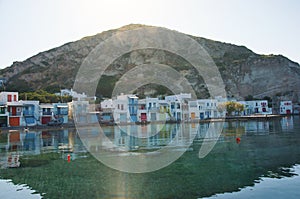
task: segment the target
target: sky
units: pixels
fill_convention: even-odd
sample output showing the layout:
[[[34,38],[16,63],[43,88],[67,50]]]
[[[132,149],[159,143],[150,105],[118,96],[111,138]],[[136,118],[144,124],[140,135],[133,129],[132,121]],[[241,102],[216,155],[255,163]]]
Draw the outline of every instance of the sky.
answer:
[[[23,61],[40,52],[89,36],[111,29],[117,28],[129,24],[143,24],[164,27],[181,32],[214,40],[245,46],[258,54],[281,54],[296,62],[300,63],[300,1],[296,0],[199,0],[80,0],[0,0],[0,69],[11,65],[15,61]]]

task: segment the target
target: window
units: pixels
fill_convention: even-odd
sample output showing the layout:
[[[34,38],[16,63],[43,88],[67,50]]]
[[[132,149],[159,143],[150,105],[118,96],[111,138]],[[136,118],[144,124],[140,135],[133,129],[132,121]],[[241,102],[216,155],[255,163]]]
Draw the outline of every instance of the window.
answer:
[[[14,95],[14,101],[17,101],[17,97],[18,96]]]
[[[12,101],[12,96],[11,95],[7,95],[7,101],[10,102]]]

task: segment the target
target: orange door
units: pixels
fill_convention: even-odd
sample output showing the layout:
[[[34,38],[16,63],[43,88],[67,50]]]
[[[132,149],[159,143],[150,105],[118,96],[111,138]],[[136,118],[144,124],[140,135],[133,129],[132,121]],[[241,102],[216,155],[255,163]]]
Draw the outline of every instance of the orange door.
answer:
[[[20,126],[20,118],[18,117],[10,117],[9,120],[9,125],[12,126]]]

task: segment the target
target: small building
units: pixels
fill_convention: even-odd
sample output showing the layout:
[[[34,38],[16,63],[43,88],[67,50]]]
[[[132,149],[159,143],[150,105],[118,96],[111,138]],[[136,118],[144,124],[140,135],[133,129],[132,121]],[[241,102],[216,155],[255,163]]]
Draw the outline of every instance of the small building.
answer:
[[[24,125],[23,116],[23,103],[15,101],[11,102],[7,102],[7,104],[9,115],[9,126],[22,126]]]
[[[53,103],[53,110],[54,118],[59,120],[63,122],[61,123],[68,123],[68,112],[69,114],[68,108],[69,108],[67,103]]]
[[[145,123],[149,121],[148,112],[147,108],[146,99],[140,99],[142,100],[138,100],[138,109],[137,113],[138,117],[137,116],[137,121],[141,123]]]
[[[60,93],[56,93],[56,95],[61,96],[71,96],[75,99],[77,100],[86,99],[87,97],[88,96],[84,93],[81,93],[83,94],[78,93],[72,89],[68,90],[70,89],[61,89]]]
[[[245,101],[246,105],[248,105],[248,111],[249,109],[248,113],[253,114],[272,114],[272,109],[268,107],[268,101],[266,100],[254,100],[252,101]]]
[[[5,103],[6,102],[17,102],[18,100],[18,92],[1,92],[0,95],[0,101]]]
[[[170,103],[169,103],[165,100],[159,100],[159,109],[158,114],[157,121],[166,121],[175,120],[174,118],[173,120],[170,110]]]
[[[5,120],[7,120],[7,118],[5,118],[6,113],[4,112],[3,111],[6,111],[6,107],[7,107],[8,117],[8,126],[18,126],[22,125],[22,112],[23,104],[19,102],[18,101],[18,92],[1,92],[0,95],[0,100],[2,104],[2,118],[4,124],[5,126]]]
[[[128,95],[128,105],[130,118],[130,122],[137,122],[137,118],[138,104],[138,97],[134,95]]]
[[[72,105],[71,114],[72,115],[74,116],[73,120],[78,124],[86,124],[88,121],[87,114],[88,116],[89,108],[89,102],[87,101],[72,101]]]
[[[251,115],[253,111],[251,107],[250,109],[249,103],[248,103],[245,101],[238,101],[238,103],[242,104],[244,107],[244,109],[240,114],[243,116]]]
[[[170,104],[170,110],[169,115],[170,113],[171,120],[179,121],[186,120],[188,116],[185,116],[187,114],[188,115],[188,111],[185,111],[187,109],[183,107],[187,107],[188,105],[186,101],[187,100],[191,99],[191,94],[184,93],[180,93],[182,94],[166,96],[165,99],[166,102]],[[186,113],[185,115],[184,112]]]
[[[152,121],[153,122],[158,120],[159,118],[160,102],[161,101],[157,98],[152,98],[148,97],[145,99],[147,114],[148,112],[148,116],[147,120],[150,121]]]
[[[288,114],[293,114],[293,106],[292,101],[281,101],[280,104],[280,114],[285,114],[290,115]]]
[[[218,101],[215,99],[199,99],[198,101],[197,99],[197,104],[199,111],[199,118],[202,119],[214,118],[219,117],[218,113],[217,108]]]
[[[40,123],[43,124],[48,124],[53,118],[53,112],[54,106],[51,104],[40,104]]]
[[[23,103],[23,113],[24,121],[26,126],[34,126],[40,123],[39,103],[39,101],[21,101],[19,102]]]
[[[101,123],[113,123],[114,119],[113,116],[113,112],[115,107],[112,99],[107,99],[103,100],[100,104],[100,117],[99,119]]]
[[[198,101],[196,100],[192,100],[194,101],[188,101],[189,113],[189,117],[191,121],[195,120],[199,120],[200,118],[200,111],[198,107],[199,105],[198,106]],[[204,119],[203,116],[202,114],[202,119]]]
[[[114,118],[116,123],[128,123],[137,122],[138,102],[138,97],[135,95],[130,94],[126,95],[122,94],[118,96],[117,97],[117,98],[113,100],[114,107],[114,114],[113,112]]]
[[[9,114],[7,110],[7,104],[2,102],[0,102],[0,127],[6,127],[10,124],[8,123],[9,119],[7,118],[9,118]]]

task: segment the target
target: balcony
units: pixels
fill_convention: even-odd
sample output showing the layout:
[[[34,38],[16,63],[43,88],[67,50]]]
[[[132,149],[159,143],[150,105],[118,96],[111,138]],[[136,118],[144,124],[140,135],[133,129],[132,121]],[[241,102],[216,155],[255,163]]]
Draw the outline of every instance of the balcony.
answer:
[[[6,114],[6,111],[4,110],[0,110],[0,115],[2,115]]]
[[[57,113],[57,115],[68,115],[68,110],[58,110]]]
[[[22,115],[21,112],[17,112],[15,113],[9,112],[9,116],[21,116]]]
[[[26,110],[24,110],[23,113],[24,116],[34,116],[34,111]]]
[[[51,111],[43,111],[42,114],[45,115],[50,115],[51,117],[52,113]]]
[[[159,111],[160,108],[158,107],[150,107],[149,106],[148,111],[153,111],[151,112],[155,111],[155,112]]]

